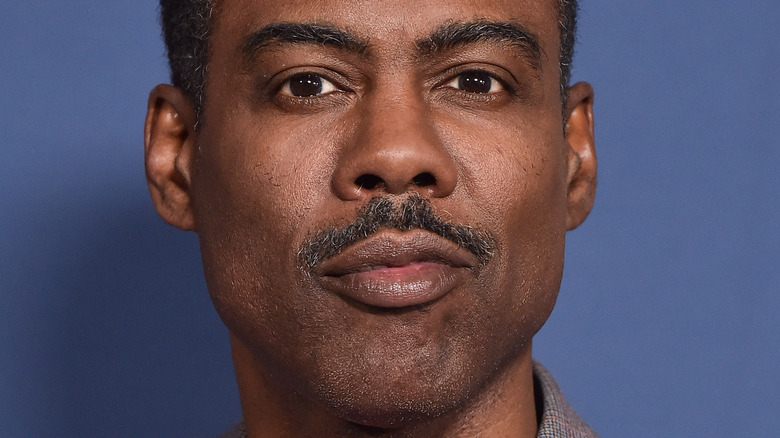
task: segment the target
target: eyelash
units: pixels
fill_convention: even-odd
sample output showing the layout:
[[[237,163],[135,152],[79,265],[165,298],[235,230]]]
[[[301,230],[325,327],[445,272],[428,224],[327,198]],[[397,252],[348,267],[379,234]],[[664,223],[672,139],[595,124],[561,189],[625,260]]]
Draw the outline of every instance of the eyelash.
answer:
[[[483,70],[473,69],[460,72],[442,84],[440,88],[449,87],[467,94],[486,97],[490,95],[494,95],[508,90],[508,87],[503,80],[497,77],[493,74]],[[462,82],[467,81],[468,75],[471,75],[471,79],[477,87],[486,85],[482,82],[486,79],[490,81],[488,90],[483,92],[479,91],[470,91],[463,88],[469,85]]]
[[[344,96],[351,91],[348,87],[341,85],[341,81],[332,80],[329,75],[325,75],[315,71],[300,71],[286,77],[274,90],[273,95],[279,105],[315,105],[325,99],[331,97]],[[477,101],[491,101],[497,98],[502,94],[512,94],[513,90],[506,82],[496,74],[486,69],[470,68],[472,69],[461,69],[450,74],[447,80],[439,82],[435,89],[452,89],[466,99]],[[462,89],[464,77],[468,75],[479,77],[490,80],[489,90],[485,92],[478,92]],[[296,80],[300,81],[305,88],[307,81],[317,89],[317,93],[312,93],[308,95],[295,95],[293,88]],[[484,85],[477,80],[476,86]]]
[[[270,101],[280,108],[287,111],[316,111],[323,105],[344,104],[350,96],[352,89],[346,85],[348,81],[338,74],[329,70],[325,72],[320,69],[303,70],[298,69],[279,76],[271,80],[270,88],[268,88],[267,95]],[[308,78],[315,79],[325,86],[325,93],[303,96],[296,96],[291,88],[296,80],[304,81]]]
[[[317,97],[322,97],[337,92],[342,92],[346,90],[332,81],[316,73],[297,73],[285,80],[278,89],[277,93],[289,98],[298,99],[309,99]],[[296,95],[292,89],[295,85],[296,79],[302,83],[306,82],[321,90],[317,93],[303,96]],[[303,84],[304,88],[307,85]]]

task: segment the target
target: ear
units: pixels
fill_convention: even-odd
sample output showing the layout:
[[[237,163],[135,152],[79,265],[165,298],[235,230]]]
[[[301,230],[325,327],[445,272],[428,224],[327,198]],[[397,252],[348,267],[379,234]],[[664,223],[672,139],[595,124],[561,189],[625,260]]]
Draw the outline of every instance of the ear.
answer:
[[[568,161],[567,222],[567,229],[572,230],[581,224],[586,218],[590,212],[594,203],[597,177],[597,161],[595,151],[593,115],[593,103],[594,93],[592,88],[588,83],[580,82],[569,88],[568,92],[566,129],[565,138],[568,145],[567,157]]]
[[[155,207],[162,218],[172,225],[185,230],[195,230],[195,222],[191,200],[191,171],[196,144],[195,111],[191,101],[181,89],[168,85],[158,85],[150,93],[145,124],[145,165],[147,181]]]

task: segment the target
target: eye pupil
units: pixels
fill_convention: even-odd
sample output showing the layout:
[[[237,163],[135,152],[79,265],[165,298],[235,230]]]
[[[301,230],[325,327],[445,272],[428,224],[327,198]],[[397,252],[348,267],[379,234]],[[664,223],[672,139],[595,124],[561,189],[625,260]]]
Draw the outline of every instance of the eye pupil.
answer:
[[[301,74],[303,75],[298,75],[290,79],[290,83],[289,85],[291,94],[297,97],[312,97],[321,94],[323,90],[322,78],[316,75],[310,74]]]
[[[462,90],[473,93],[484,94],[491,91],[493,78],[487,73],[483,72],[474,71],[472,72],[468,72],[461,74],[458,80],[458,87]]]

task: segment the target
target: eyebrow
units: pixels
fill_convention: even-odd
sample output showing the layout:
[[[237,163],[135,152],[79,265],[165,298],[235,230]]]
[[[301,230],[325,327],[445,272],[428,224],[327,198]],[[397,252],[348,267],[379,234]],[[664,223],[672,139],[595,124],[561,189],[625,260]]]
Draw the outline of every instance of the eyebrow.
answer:
[[[278,43],[303,44],[311,44],[327,46],[363,55],[367,53],[369,46],[368,42],[344,30],[328,24],[310,23],[284,23],[272,23],[249,35],[245,38],[241,48],[246,58],[251,60],[259,51],[271,45]]]
[[[457,47],[484,41],[489,41],[505,43],[520,48],[535,69],[540,70],[542,65],[541,61],[542,51],[538,36],[518,23],[512,22],[478,20],[470,22],[455,22],[446,24],[440,27],[429,36],[417,41],[417,48],[422,56],[431,56]]]
[[[432,56],[457,47],[484,41],[492,41],[510,44],[521,49],[524,55],[535,69],[541,70],[541,60],[542,52],[538,36],[517,22],[477,20],[469,22],[455,22],[444,24],[427,37],[416,41],[416,46],[420,55],[424,57]],[[244,38],[241,50],[248,61],[264,48],[278,43],[322,45],[344,50],[363,56],[369,53],[370,46],[368,41],[333,25],[325,23],[306,23],[282,22],[269,24]]]

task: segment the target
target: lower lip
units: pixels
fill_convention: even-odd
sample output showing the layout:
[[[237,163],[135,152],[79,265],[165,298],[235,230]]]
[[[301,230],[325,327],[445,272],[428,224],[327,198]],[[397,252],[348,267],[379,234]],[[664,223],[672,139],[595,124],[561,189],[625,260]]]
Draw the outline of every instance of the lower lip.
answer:
[[[350,299],[373,307],[397,308],[420,305],[431,302],[445,295],[460,283],[462,269],[438,263],[416,263],[399,267],[388,267],[336,276],[330,276],[322,277],[322,282],[324,287]]]

